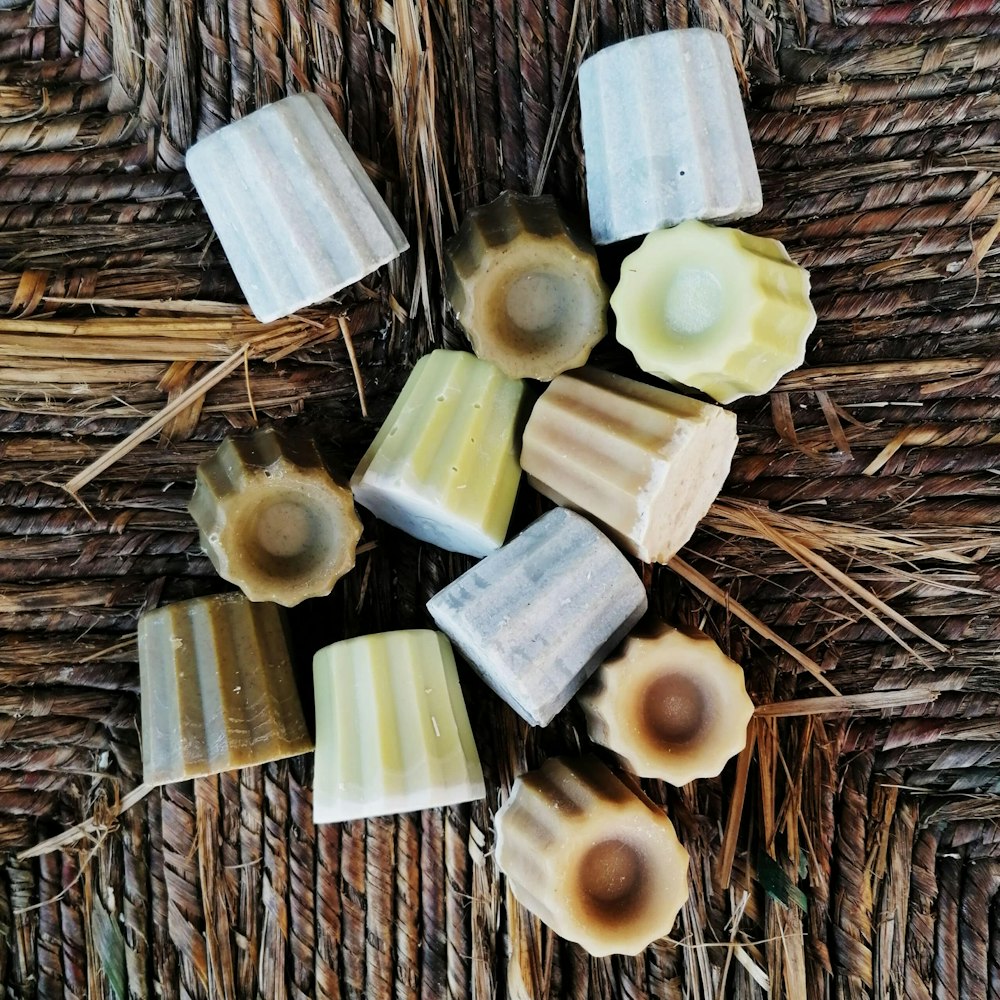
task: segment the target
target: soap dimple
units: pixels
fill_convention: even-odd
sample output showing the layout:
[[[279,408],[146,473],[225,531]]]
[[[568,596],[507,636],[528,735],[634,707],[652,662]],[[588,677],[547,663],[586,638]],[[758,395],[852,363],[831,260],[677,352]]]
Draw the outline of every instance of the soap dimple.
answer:
[[[326,596],[344,574],[353,568],[361,527],[350,491],[332,479],[312,441],[293,439],[266,428],[247,438],[225,440],[213,457],[198,467],[196,487],[188,510],[200,528],[202,545],[219,574],[242,589],[253,600],[272,600],[289,608],[310,597]]]
[[[593,955],[637,954],[653,941],[669,933],[688,894],[687,875],[688,857],[667,817],[642,794],[625,785],[617,775],[594,757],[550,758],[541,767],[517,778],[507,800],[495,816],[496,837],[494,857],[516,899],[566,940],[580,944]]]
[[[495,364],[506,375],[547,381],[562,371],[582,365],[606,331],[607,290],[601,278],[593,247],[567,220],[550,197],[529,197],[506,192],[492,202],[471,211],[447,247],[445,291],[478,356]]]

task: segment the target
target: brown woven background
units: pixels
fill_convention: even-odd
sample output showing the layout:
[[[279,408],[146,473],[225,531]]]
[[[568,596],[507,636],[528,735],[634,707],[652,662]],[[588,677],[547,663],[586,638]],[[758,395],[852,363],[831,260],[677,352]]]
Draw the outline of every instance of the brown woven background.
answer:
[[[0,978],[8,998],[456,997],[757,998],[766,973],[773,998],[990,998],[1000,995],[1000,801],[997,517],[1000,512],[1000,356],[994,347],[1000,304],[994,224],[1000,214],[1000,2],[980,0],[830,4],[819,0],[409,0],[0,0],[0,562]],[[745,74],[766,208],[748,227],[782,239],[811,272],[820,322],[806,366],[768,398],[740,405],[742,443],[726,496],[683,556],[819,664],[845,695],[910,689],[913,703],[900,709],[758,719],[747,767],[678,791],[646,783],[671,812],[692,857],[692,897],[672,935],[637,958],[594,960],[553,936],[510,899],[492,861],[491,814],[519,770],[584,739],[572,709],[548,731],[529,731],[470,677],[464,678],[491,792],[487,803],[342,826],[312,827],[309,758],[156,790],[123,811],[120,800],[140,783],[134,624],[142,608],[221,588],[184,513],[195,466],[231,428],[252,425],[246,382],[237,371],[155,440],[132,452],[79,493],[86,511],[59,486],[247,339],[251,325],[200,305],[176,318],[201,329],[198,351],[183,350],[155,318],[164,299],[238,301],[238,291],[183,171],[183,152],[195,139],[281,95],[309,87],[323,96],[411,235],[413,252],[305,324],[278,327],[247,375],[259,418],[312,426],[336,470],[351,470],[414,358],[434,344],[462,342],[440,298],[440,245],[465,209],[509,188],[550,191],[580,211],[584,190],[574,79],[582,53],[637,33],[693,25],[723,29]],[[296,613],[304,691],[310,651],[322,642],[375,629],[428,625],[423,601],[466,564],[368,520],[359,568],[336,592]],[[658,610],[705,626],[743,663],[759,704],[827,693],[784,653],[665,569],[646,574]],[[906,616],[898,641],[802,562],[799,546],[822,555]],[[746,790],[725,846],[736,849],[729,880],[718,861],[733,793]],[[355,347],[372,416],[363,420],[344,334]],[[605,345],[600,360],[629,372],[628,358]],[[525,495],[518,525],[541,508]]]

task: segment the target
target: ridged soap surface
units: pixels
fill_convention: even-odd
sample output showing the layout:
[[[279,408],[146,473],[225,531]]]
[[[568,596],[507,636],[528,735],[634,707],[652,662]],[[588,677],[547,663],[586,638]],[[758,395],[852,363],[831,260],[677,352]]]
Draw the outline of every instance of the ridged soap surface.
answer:
[[[647,599],[642,582],[618,548],[585,518],[560,507],[545,514],[504,547],[466,572],[428,602],[428,610],[439,627],[451,638],[488,685],[531,725],[546,725],[567,704],[608,653],[646,611]]]
[[[485,794],[482,771],[457,673],[454,655],[445,636],[430,630],[410,630],[368,635],[335,643],[317,652],[314,659],[317,738],[313,802],[315,823],[328,823],[432,808],[482,798]]]
[[[383,426],[351,478],[356,501],[381,518],[417,538],[455,552],[483,556],[503,545],[520,480],[517,443],[518,422],[525,384],[502,374],[495,366],[466,352],[437,350],[418,361]]]
[[[289,608],[306,599],[328,595],[337,581],[355,565],[356,547],[362,531],[350,490],[332,480],[312,440],[288,437],[266,428],[244,438],[227,438],[210,459],[198,466],[196,487],[188,510],[199,527],[202,546],[217,571],[254,601],[273,601]]]
[[[708,29],[695,28],[665,31],[623,41],[598,52],[583,63],[579,76],[581,111],[591,229],[595,244],[606,244],[691,219],[726,221],[752,216],[762,208],[762,192],[737,79],[726,37]]]
[[[151,785],[172,782],[294,756],[312,749],[292,671],[281,612],[274,604],[250,602],[242,595],[233,593],[175,603],[140,616],[138,627],[141,701],[143,780]]]
[[[689,221],[675,227],[650,233],[639,248],[623,260],[620,280],[610,300],[617,319],[617,340],[632,351],[641,369],[670,381],[695,388],[724,403],[770,391],[782,376],[802,364],[808,337],[816,325],[816,313],[810,301],[810,273],[793,262],[780,241],[749,235],[737,229]]]
[[[616,774],[594,757],[550,758],[540,768],[519,777],[495,818],[496,838],[494,856],[516,899],[564,939],[580,944],[593,955],[638,954],[652,942],[669,933],[688,895],[688,856],[667,816],[640,792],[628,787]]]
[[[409,243],[320,98],[313,94],[298,94],[269,105],[197,142],[187,153],[186,166],[251,309],[259,320],[266,323],[333,295],[403,253]]]
[[[631,634],[615,657],[605,661],[578,698],[586,716],[590,738],[614,751],[632,773],[682,786],[695,779],[718,776],[728,760],[743,749],[754,707],[746,690],[743,670],[709,637],[698,631],[682,631],[660,623],[645,634]]]
[[[728,474],[737,441],[735,416],[722,408],[597,369],[585,368],[556,377],[535,405],[522,437],[521,465],[535,487],[556,502],[583,512],[601,522],[629,551],[646,562],[667,562],[688,540],[718,494]]]
[[[445,287],[448,298],[479,357],[492,362],[508,376],[549,380],[558,373],[584,365],[593,347],[605,335],[608,292],[602,279],[593,245],[570,225],[551,196],[528,197],[507,191],[491,202],[469,212],[457,234],[447,243]]]

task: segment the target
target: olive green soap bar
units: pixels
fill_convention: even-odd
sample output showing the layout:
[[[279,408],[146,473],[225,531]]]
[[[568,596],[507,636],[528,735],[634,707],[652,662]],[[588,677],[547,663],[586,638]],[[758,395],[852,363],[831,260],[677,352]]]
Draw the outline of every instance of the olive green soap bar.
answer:
[[[315,823],[329,823],[432,808],[485,797],[482,771],[459,681],[454,654],[445,635],[429,630],[407,630],[364,636],[337,642],[317,652],[314,663],[317,738],[313,802]]]
[[[465,352],[436,350],[418,361],[390,413],[351,479],[355,500],[382,519],[421,540],[448,550],[481,557],[500,547],[504,542],[519,483],[518,424],[525,384],[500,372],[494,365]]]
[[[274,604],[251,602],[241,594],[231,593],[172,604],[140,616],[138,628],[141,698],[143,777],[147,784],[160,784],[198,777],[297,755],[313,749],[295,684],[281,612]]]

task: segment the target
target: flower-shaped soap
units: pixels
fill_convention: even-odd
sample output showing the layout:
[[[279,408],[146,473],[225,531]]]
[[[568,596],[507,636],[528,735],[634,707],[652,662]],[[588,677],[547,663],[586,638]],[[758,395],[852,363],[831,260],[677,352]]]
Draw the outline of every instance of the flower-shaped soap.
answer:
[[[189,511],[199,527],[202,545],[220,576],[239,586],[252,601],[271,601],[289,608],[308,598],[328,595],[337,581],[354,566],[356,547],[362,531],[350,491],[333,481],[312,441],[289,438],[267,428],[247,438],[225,440],[212,458],[200,465]]]
[[[623,261],[620,280],[610,300],[617,319],[617,339],[633,353],[639,366],[651,374],[698,389],[722,403],[770,391],[782,376],[802,364],[807,338],[816,324],[816,314],[809,298],[809,272],[795,264],[779,241],[752,236],[735,229],[710,226],[690,220],[676,227],[650,233],[639,248]]]
[[[472,210],[447,246],[445,287],[449,299],[478,356],[494,363],[506,375],[547,381],[563,371],[583,365],[606,330],[607,289],[602,279],[592,244],[565,219],[551,196],[531,197],[506,192],[488,204]]]
[[[539,769],[518,777],[507,801],[495,816],[495,859],[517,900],[565,939],[580,944],[593,955],[638,954],[652,942],[668,934],[688,896],[688,856],[667,816],[638,790],[632,789],[595,757],[550,759]]]
[[[754,707],[745,689],[744,672],[706,635],[659,625],[647,635],[634,634],[627,639],[619,655],[604,663],[578,698],[588,719],[588,731],[593,740],[615,751],[629,769],[640,776],[660,779],[679,786],[698,778],[718,776],[727,761],[743,749]]]

